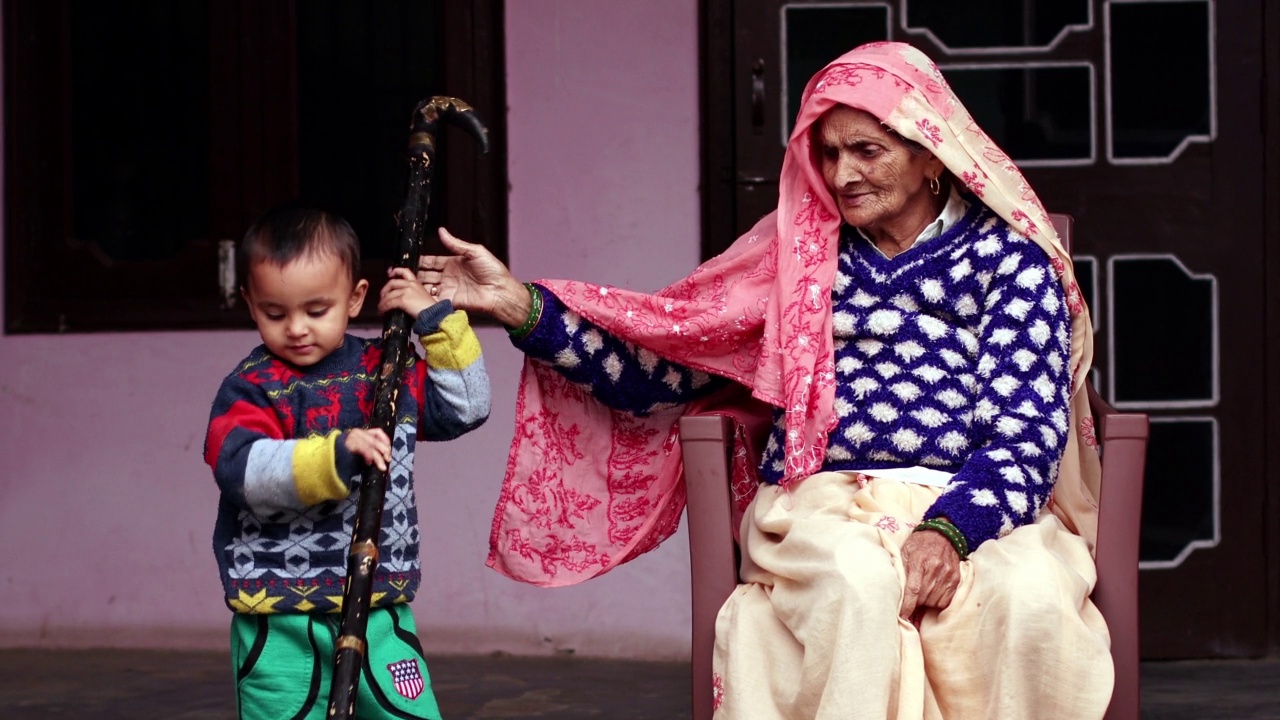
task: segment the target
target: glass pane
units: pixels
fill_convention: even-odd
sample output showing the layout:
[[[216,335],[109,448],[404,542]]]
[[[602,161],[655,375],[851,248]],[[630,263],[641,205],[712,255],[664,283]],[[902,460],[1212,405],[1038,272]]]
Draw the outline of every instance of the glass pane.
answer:
[[[1089,64],[1020,67],[942,68],[945,77],[979,125],[1017,162],[1050,161],[1088,161],[1093,157],[1092,96],[1092,68]]]
[[[888,6],[872,5],[851,6],[847,5],[785,5],[782,12],[782,75],[784,86],[782,96],[785,103],[782,143],[786,144],[800,107],[800,100],[805,86],[811,77],[834,59],[853,48],[866,42],[881,41],[889,39],[890,13]]]
[[[1152,158],[1161,159],[1172,156],[1189,137],[1207,138],[1212,134],[1211,57],[1211,12],[1208,2],[1175,2],[1109,3],[1109,25],[1111,141],[1111,156],[1116,159]]]
[[[1090,19],[1089,0],[965,0],[962,12],[955,0],[906,0],[906,25],[912,29],[924,29],[952,49],[999,47],[1042,47],[1048,45],[1070,25],[1087,25]]]
[[[1140,535],[1140,560],[1147,565],[1164,566],[1175,564],[1183,554],[1198,546],[1213,546],[1218,536],[1217,486],[1218,449],[1216,424],[1212,418],[1187,418],[1171,419],[1153,418],[1151,424],[1143,495],[1142,524]]]
[[[72,197],[72,229],[75,240],[95,245],[107,259],[118,261],[157,260],[175,257],[190,240],[207,236],[208,161],[207,152],[209,82],[207,4],[202,2],[175,3],[165,0],[127,3],[72,2],[70,9]]]
[[[1215,352],[1217,328],[1216,279],[1212,276],[1193,276],[1175,257],[1117,256],[1110,260],[1110,306],[1113,325],[1111,336],[1113,402],[1119,403],[1141,403],[1147,406],[1166,407],[1206,406],[1216,402],[1216,364]]]
[[[389,258],[394,252],[398,235],[395,219],[405,197],[407,172],[406,151],[410,114],[419,100],[444,92],[437,34],[439,2],[350,3],[345,0],[310,0],[298,4],[298,96],[299,184],[302,197],[345,216],[360,237],[364,258]],[[430,199],[433,219],[444,206],[443,169],[447,144],[442,141]]]

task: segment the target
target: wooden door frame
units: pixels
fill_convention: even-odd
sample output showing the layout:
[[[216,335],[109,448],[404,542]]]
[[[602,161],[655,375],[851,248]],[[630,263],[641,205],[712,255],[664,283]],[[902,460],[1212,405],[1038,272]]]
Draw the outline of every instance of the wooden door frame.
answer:
[[[701,258],[705,260],[723,251],[736,238],[735,225],[736,214],[734,181],[737,170],[733,133],[726,130],[734,127],[734,63],[711,62],[718,58],[733,57],[733,0],[699,0],[699,73],[701,228]]]
[[[699,0],[700,160],[701,182],[701,255],[704,260],[722,251],[736,238],[734,186],[736,172],[733,134],[724,130],[733,127],[736,76],[732,64],[711,61],[733,56],[734,0]],[[1254,0],[1256,12],[1261,15],[1262,83],[1261,92],[1264,165],[1263,216],[1265,279],[1265,327],[1280,331],[1280,8],[1270,7],[1260,0]],[[1266,524],[1264,544],[1268,606],[1265,631],[1270,655],[1280,654],[1280,560],[1280,442],[1268,444],[1264,456]],[[1264,350],[1266,408],[1264,438],[1280,438],[1280,332],[1267,332]]]
[[[1266,406],[1266,423],[1264,438],[1280,438],[1280,331],[1280,264],[1280,8],[1263,3],[1263,80],[1261,89],[1264,112],[1264,253],[1266,294],[1265,321],[1267,329],[1264,354]],[[1266,450],[1267,524],[1269,618],[1268,625],[1271,655],[1280,655],[1280,586],[1280,443],[1270,442]]]

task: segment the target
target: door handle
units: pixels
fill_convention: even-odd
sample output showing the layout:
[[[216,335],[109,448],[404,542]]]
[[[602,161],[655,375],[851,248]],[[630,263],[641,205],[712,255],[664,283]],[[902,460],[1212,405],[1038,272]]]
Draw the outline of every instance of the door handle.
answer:
[[[751,75],[751,120],[753,133],[759,135],[763,133],[764,125],[764,113],[765,91],[764,73],[765,63],[764,58],[757,58],[752,68]]]
[[[235,239],[223,239],[218,241],[219,273],[219,285],[221,308],[226,310],[232,309],[235,305],[238,285],[237,284],[235,258]]]

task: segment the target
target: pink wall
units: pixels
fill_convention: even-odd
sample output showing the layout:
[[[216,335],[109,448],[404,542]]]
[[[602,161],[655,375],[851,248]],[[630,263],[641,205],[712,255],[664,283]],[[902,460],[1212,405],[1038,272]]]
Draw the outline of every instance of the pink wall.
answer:
[[[258,339],[246,332],[0,336],[0,548],[0,645],[224,647],[228,612],[222,604],[209,541],[217,493],[200,453],[209,403],[221,378]],[[563,0],[521,0],[507,4],[511,263],[520,278],[575,277],[652,291],[681,275],[696,264],[698,227],[696,2],[603,3]],[[585,586],[546,591],[508,581],[483,566],[491,514],[512,432],[515,379],[520,359],[499,329],[480,330],[496,393],[493,417],[485,427],[455,442],[419,446],[418,485],[428,578],[414,606],[426,647],[433,652],[479,653],[499,650],[525,654],[571,651],[585,655],[655,658],[687,657],[689,619],[687,542],[683,532],[654,553]]]

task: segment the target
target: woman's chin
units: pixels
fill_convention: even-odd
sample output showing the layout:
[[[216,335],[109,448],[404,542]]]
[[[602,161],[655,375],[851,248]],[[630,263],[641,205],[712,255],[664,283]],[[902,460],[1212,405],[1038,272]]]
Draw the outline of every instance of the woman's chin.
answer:
[[[841,207],[842,218],[845,223],[855,228],[864,228],[872,226],[878,221],[881,213],[875,212],[870,212],[866,209],[862,208],[853,208]]]

